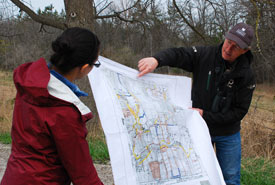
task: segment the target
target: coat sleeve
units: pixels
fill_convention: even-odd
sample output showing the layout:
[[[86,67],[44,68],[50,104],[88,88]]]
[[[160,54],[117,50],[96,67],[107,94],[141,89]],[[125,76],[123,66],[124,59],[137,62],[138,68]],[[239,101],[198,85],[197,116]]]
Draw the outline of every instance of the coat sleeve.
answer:
[[[170,48],[157,53],[153,56],[153,57],[157,59],[158,63],[158,67],[164,66],[177,67],[185,70],[189,72],[193,72],[194,71],[194,67],[198,66],[197,62],[200,60],[198,60],[201,49],[201,46],[200,48],[196,47],[192,47],[188,48],[181,47],[179,48]]]
[[[81,115],[73,108],[75,107],[65,107],[59,108],[60,112],[55,113],[55,118],[54,123],[51,129],[52,134],[54,139],[58,154],[62,163],[70,177],[74,185],[103,185],[98,176],[91,157],[89,151],[88,142],[87,144],[86,137],[87,133],[86,124],[81,121]]]
[[[241,121],[248,111],[249,108],[251,103],[252,99],[253,92],[255,88],[255,82],[254,77],[250,77],[248,81],[243,83],[241,87],[237,90],[235,97],[235,102],[231,104],[230,108],[226,113],[216,112],[216,113],[209,111],[204,111],[203,113],[203,117],[208,125],[210,127],[214,127],[218,124],[222,125],[226,125],[234,123]]]

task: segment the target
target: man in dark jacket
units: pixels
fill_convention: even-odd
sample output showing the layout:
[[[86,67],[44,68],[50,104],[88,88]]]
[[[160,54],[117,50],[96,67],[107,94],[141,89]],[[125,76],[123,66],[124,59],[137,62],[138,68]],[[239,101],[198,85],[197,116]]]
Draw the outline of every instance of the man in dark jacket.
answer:
[[[248,111],[251,101],[253,92],[255,88],[255,80],[250,66],[253,57],[250,48],[254,33],[252,27],[244,23],[239,23],[232,28],[225,36],[225,41],[219,46],[181,48],[171,48],[158,53],[152,57],[145,58],[140,60],[138,65],[141,76],[152,71],[157,67],[166,66],[177,67],[193,73],[192,95],[193,109],[197,110],[207,123],[210,133],[213,145],[215,145],[217,157],[222,170],[225,181],[227,185],[240,185],[241,144],[240,133],[240,122]]]

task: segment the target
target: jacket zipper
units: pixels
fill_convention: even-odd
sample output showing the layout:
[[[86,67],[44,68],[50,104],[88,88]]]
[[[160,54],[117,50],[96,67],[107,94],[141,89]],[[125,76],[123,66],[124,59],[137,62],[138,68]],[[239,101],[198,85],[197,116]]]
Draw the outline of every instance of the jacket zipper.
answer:
[[[211,72],[210,70],[208,74],[207,85],[206,90],[208,91],[211,77]]]

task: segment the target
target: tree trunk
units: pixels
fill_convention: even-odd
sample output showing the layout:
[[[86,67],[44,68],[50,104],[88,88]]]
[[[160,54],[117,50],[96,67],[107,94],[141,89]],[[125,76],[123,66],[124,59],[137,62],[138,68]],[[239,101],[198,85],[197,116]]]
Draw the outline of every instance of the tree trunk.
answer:
[[[66,13],[66,23],[68,26],[69,27],[74,27],[76,26],[86,28],[90,30],[93,30],[94,20],[94,15],[93,0],[64,0],[65,9]]]

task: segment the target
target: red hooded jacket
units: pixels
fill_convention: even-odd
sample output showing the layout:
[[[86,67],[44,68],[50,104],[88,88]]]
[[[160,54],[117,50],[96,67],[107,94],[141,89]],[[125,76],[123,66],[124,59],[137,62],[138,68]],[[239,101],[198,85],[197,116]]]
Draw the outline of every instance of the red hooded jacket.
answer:
[[[45,59],[41,59],[35,62],[23,64],[14,70],[14,82],[17,89],[17,93],[14,108],[12,130],[11,134],[12,138],[12,150],[8,161],[6,170],[0,185],[69,185],[72,181],[74,185],[101,185],[102,183],[98,176],[89,153],[88,143],[85,138],[87,134],[86,121],[92,118],[92,114],[88,107],[86,107],[72,91],[69,87],[49,73]]]

